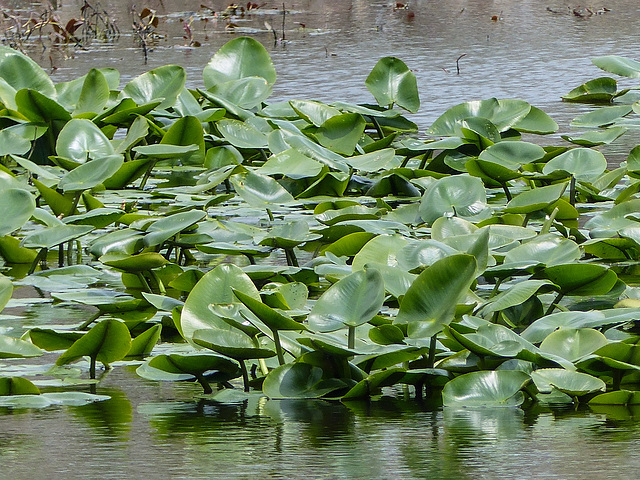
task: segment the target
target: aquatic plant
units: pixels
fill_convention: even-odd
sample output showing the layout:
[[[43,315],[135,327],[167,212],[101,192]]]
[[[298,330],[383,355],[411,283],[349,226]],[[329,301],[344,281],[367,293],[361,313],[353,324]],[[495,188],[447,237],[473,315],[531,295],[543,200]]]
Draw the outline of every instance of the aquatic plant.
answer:
[[[254,39],[241,36],[224,45],[204,68],[202,88],[187,90],[185,69],[172,65],[156,68],[119,87],[119,74],[114,69],[94,69],[77,80],[56,85],[29,57],[6,47],[0,48],[0,154],[0,253],[8,276],[0,277],[0,305],[8,302],[14,284],[36,285],[58,301],[73,302],[98,310],[81,324],[55,329],[33,328],[21,338],[0,337],[0,356],[22,358],[58,350],[57,366],[88,357],[91,380],[96,377],[97,361],[111,367],[121,359],[147,356],[137,373],[153,381],[198,381],[206,395],[218,395],[242,382],[244,391],[256,390],[271,398],[326,398],[348,400],[376,396],[386,387],[409,386],[417,397],[432,396],[449,408],[461,406],[517,406],[538,403],[637,403],[639,302],[637,266],[640,255],[639,151],[633,149],[626,163],[612,170],[596,146],[612,142],[634,126],[635,104],[601,107],[574,120],[575,125],[602,129],[564,137],[568,144],[554,147],[536,140],[559,129],[546,113],[521,99],[489,99],[462,103],[445,111],[422,136],[406,115],[421,107],[414,74],[399,58],[381,58],[365,81],[376,103],[324,103],[306,99],[269,103],[277,73],[266,50]],[[566,100],[620,102],[633,91],[617,92],[611,80],[598,80],[575,89]],[[602,57],[596,64],[615,73],[640,76],[634,62]],[[24,379],[5,380],[4,391],[33,393]],[[58,267],[49,269],[51,250],[58,248]],[[26,278],[12,266],[28,264]]]

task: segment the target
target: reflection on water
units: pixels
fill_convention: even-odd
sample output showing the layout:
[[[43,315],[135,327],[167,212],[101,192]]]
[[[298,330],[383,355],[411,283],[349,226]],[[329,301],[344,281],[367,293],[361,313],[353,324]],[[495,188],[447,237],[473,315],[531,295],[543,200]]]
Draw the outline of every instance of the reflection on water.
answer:
[[[111,395],[111,401],[79,407],[55,407],[38,411],[0,411],[0,478],[13,480],[51,478],[82,479],[104,478],[187,479],[227,478],[242,479],[270,478],[297,479],[496,479],[631,479],[640,462],[637,440],[640,430],[640,411],[618,407],[599,410],[549,410],[489,409],[431,410],[418,402],[386,397],[370,402],[342,403],[319,401],[276,401],[257,396],[231,404],[195,399],[200,387],[192,384],[158,384],[137,379],[132,368],[122,367],[108,373],[97,393]]]

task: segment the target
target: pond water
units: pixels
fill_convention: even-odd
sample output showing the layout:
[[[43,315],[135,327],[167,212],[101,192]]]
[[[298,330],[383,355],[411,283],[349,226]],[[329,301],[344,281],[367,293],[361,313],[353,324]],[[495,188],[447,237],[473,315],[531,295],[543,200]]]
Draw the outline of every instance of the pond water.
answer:
[[[41,410],[0,410],[0,479],[68,478],[138,478],[155,479],[254,478],[447,479],[452,478],[633,479],[640,467],[639,412],[627,409],[589,410],[447,410],[403,398],[401,391],[391,391],[369,403],[340,404],[321,401],[268,401],[264,397],[227,405],[194,399],[201,390],[198,385],[152,383],[137,377],[132,366],[120,366],[106,375],[96,393],[110,395],[112,400],[82,407],[52,407]],[[378,58],[392,54],[404,60],[417,75],[423,107],[411,118],[423,130],[447,108],[463,101],[492,97],[521,98],[547,111],[567,133],[571,119],[591,107],[560,102],[560,97],[579,84],[600,74],[589,58],[607,53],[635,57],[640,35],[634,20],[639,14],[638,0],[620,0],[593,6],[612,10],[585,18],[572,13],[578,2],[526,0],[413,0],[409,9],[393,10],[392,2],[376,0],[286,2],[285,42],[274,44],[273,35],[263,24],[267,21],[282,34],[282,2],[271,2],[244,17],[214,18],[210,10],[200,8],[202,0],[180,2],[180,12],[170,0],[135,3],[156,9],[160,22],[156,32],[161,36],[151,50],[145,66],[142,51],[129,29],[133,0],[103,0],[102,7],[118,21],[122,33],[116,41],[87,43],[84,49],[32,47],[30,53],[45,67],[55,66],[52,77],[56,83],[78,77],[94,66],[119,68],[124,82],[154,67],[174,62],[187,68],[190,87],[201,86],[201,71],[215,50],[239,33],[250,33],[268,48],[279,75],[272,100],[296,98],[372,102],[363,82]],[[82,322],[91,312],[65,306],[53,307],[48,299],[33,302],[34,290],[19,287],[0,321],[0,331],[11,329],[13,335],[36,325]],[[610,160],[619,160],[637,143],[629,133],[604,151]],[[78,15],[80,0],[58,1],[63,19]],[[38,11],[41,3],[10,0],[2,3],[17,11]],[[185,47],[183,20],[192,18],[192,34],[202,47]],[[228,2],[208,1],[214,11],[223,11]],[[48,355],[42,361],[52,363],[56,355]]]

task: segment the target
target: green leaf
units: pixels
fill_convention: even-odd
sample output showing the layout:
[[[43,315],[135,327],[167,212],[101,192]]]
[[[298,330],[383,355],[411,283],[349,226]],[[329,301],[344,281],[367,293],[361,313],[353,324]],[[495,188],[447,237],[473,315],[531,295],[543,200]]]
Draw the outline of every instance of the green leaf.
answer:
[[[272,399],[301,399],[318,398],[346,385],[337,379],[322,380],[323,373],[323,369],[304,363],[294,363],[281,366],[271,371],[264,380],[263,387],[263,393]]]
[[[42,350],[34,345],[28,342],[12,337],[4,335],[0,335],[0,358],[26,358],[40,356],[43,354]]]
[[[84,356],[88,356],[93,360],[99,361],[106,366],[113,362],[123,359],[130,350],[131,342],[131,337],[128,329],[124,322],[116,320],[104,320],[99,322],[84,335],[73,343],[56,361],[56,365],[64,365],[76,361]]]
[[[36,208],[35,199],[30,193],[22,189],[9,188],[3,190],[0,196],[0,236],[10,234],[23,226],[31,217]]]
[[[607,339],[603,334],[596,330],[589,328],[560,328],[546,337],[539,347],[541,351],[560,356],[572,362],[574,362],[584,356],[589,355],[608,343]]]
[[[124,159],[122,155],[115,154],[86,162],[66,174],[60,181],[58,185],[64,192],[74,192],[87,190],[101,184],[118,172],[124,163]]]
[[[538,369],[531,373],[531,377],[539,391],[543,393],[550,393],[553,387],[571,396],[580,396],[606,390],[605,382],[600,379],[584,373],[577,372],[556,368],[548,368],[546,369]]]
[[[541,288],[554,285],[552,283],[544,280],[526,280],[516,284],[508,289],[493,297],[483,305],[480,311],[483,317],[487,318],[495,312],[504,310],[511,307],[522,304],[537,293]]]
[[[496,371],[482,371],[468,373],[455,378],[446,384],[442,392],[444,407],[518,407],[524,402],[524,395],[521,391],[530,380],[529,375],[520,371],[498,370]]]
[[[453,320],[457,303],[459,303],[465,295],[476,275],[476,262],[474,257],[469,255],[453,255],[439,260],[422,272],[407,291],[400,305],[399,312],[393,324],[408,324],[408,337],[413,338],[421,338],[425,339],[440,332],[442,328]]]
[[[588,148],[574,148],[555,157],[545,164],[542,171],[544,175],[548,175],[556,171],[565,171],[574,176],[577,180],[587,182],[594,180],[606,170],[607,162],[603,154],[598,151]]]
[[[0,401],[0,406],[2,407],[26,409],[27,408],[45,408],[54,405],[81,406],[96,402],[109,400],[111,397],[104,395],[97,395],[81,392],[53,392],[51,393],[43,393],[39,395],[15,395],[3,397]]]
[[[34,231],[22,239],[21,245],[28,248],[51,248],[83,236],[92,231],[95,227],[82,225],[57,225]]]
[[[150,354],[153,349],[160,339],[162,327],[162,324],[156,324],[146,330],[142,333],[136,336],[132,341],[127,357],[147,355]]]
[[[182,310],[180,322],[184,339],[191,339],[195,330],[214,327],[228,330],[229,326],[209,309],[209,304],[228,304],[237,301],[232,289],[238,290],[260,301],[260,295],[250,278],[237,266],[230,264],[223,264],[206,273],[198,282],[191,291]]]
[[[507,205],[503,211],[506,213],[531,213],[545,208],[560,199],[566,188],[569,183],[565,182],[563,183],[555,184],[524,191],[513,198]]]
[[[589,401],[589,405],[622,405],[626,406],[631,405],[640,405],[640,391],[620,390],[600,394],[594,397]]]
[[[423,220],[429,224],[433,223],[437,218],[445,216],[457,216],[472,221],[487,218],[490,214],[486,201],[486,194],[484,185],[480,179],[466,175],[455,175],[442,178],[432,183],[425,192],[420,203],[419,212]]]
[[[594,110],[574,118],[571,123],[571,126],[576,127],[604,127],[612,124],[623,117],[629,114],[633,110],[631,105],[616,105],[614,106],[598,107]]]
[[[52,329],[36,328],[31,328],[28,333],[29,338],[33,344],[47,351],[64,350],[68,349],[73,343],[85,334],[84,332],[58,331]]]
[[[214,94],[244,109],[251,109],[260,105],[272,94],[272,85],[267,82],[265,78],[256,76],[257,77],[247,77],[218,84],[210,87],[210,91]]]
[[[56,151],[58,155],[72,160],[78,163],[84,163],[90,159],[99,159],[113,155],[114,151],[112,144],[102,131],[91,121],[86,119],[74,119],[69,121],[61,131],[56,142]]]
[[[206,212],[194,209],[184,212],[177,213],[172,215],[165,216],[150,224],[146,230],[146,234],[143,239],[143,243],[145,247],[155,247],[163,244],[163,243],[181,232],[190,228],[206,217]]]
[[[574,241],[555,234],[547,234],[543,235],[539,235],[523,244],[508,251],[505,256],[504,264],[540,264],[548,266],[573,262],[579,259],[581,255],[579,247]]]
[[[39,395],[40,391],[32,382],[24,378],[18,377],[0,377],[0,396],[19,395]]]
[[[13,291],[13,284],[11,280],[3,275],[0,275],[0,313],[11,298]]]
[[[31,148],[31,140],[33,140],[37,130],[33,127],[32,127],[19,124],[0,130],[0,156],[11,155],[9,154],[22,155],[27,154]]]
[[[393,57],[384,57],[379,60],[370,73],[365,82],[367,88],[373,95],[378,103],[382,107],[390,107],[395,104],[413,113],[417,112],[420,106],[420,102],[415,74],[400,59]]]
[[[199,147],[196,145],[191,145],[185,146],[165,144],[154,144],[150,145],[138,146],[131,149],[136,153],[158,159],[173,159],[177,157],[184,156],[198,151]]]
[[[178,157],[174,157],[174,160],[180,159],[182,164],[201,165],[204,163],[205,153],[205,145],[202,125],[196,117],[192,116],[186,116],[179,119],[171,126],[163,137],[160,142],[161,145],[174,145],[187,147],[195,145],[199,148],[197,151]]]
[[[520,132],[544,135],[554,133],[558,130],[559,126],[550,116],[535,106],[531,106],[529,113],[525,117],[514,124],[512,128]]]
[[[449,109],[436,120],[427,131],[427,134],[441,136],[459,136],[460,132],[460,127],[466,119],[473,117],[480,117],[488,120],[496,126],[499,132],[503,132],[514,126],[527,117],[531,109],[531,105],[523,100],[507,99],[500,100],[492,98],[487,100],[467,102],[457,105]]]
[[[241,37],[228,42],[216,52],[203,71],[204,86],[208,89],[219,84],[248,77],[263,77],[270,86],[276,82],[276,72],[270,57],[267,51],[259,41],[249,37]]]
[[[76,107],[73,114],[78,115],[85,113],[100,113],[107,103],[110,96],[110,89],[108,81],[101,71],[94,68],[92,68],[87,74],[83,83],[80,95]]]
[[[366,123],[361,115],[353,113],[346,113],[331,117],[324,122],[313,134],[321,145],[337,153],[347,155],[352,155],[364,132]]]
[[[394,325],[384,324],[369,330],[368,337],[374,342],[381,345],[400,344],[404,343],[404,335],[401,329]]]
[[[192,341],[198,345],[205,347],[228,357],[238,360],[265,358],[269,358],[275,356],[276,352],[269,349],[257,347],[249,336],[234,330],[223,330],[216,328],[206,328],[197,330],[193,332]]]
[[[143,105],[158,101],[162,101],[156,108],[165,109],[174,105],[178,96],[184,88],[186,80],[186,73],[183,67],[176,65],[167,65],[148,71],[130,81],[122,90],[124,96],[132,98],[137,105]]]
[[[398,368],[392,368],[371,374],[351,388],[346,394],[341,397],[341,401],[367,398],[376,393],[379,393],[382,387],[394,385],[405,376],[405,369],[397,367]]]
[[[365,269],[357,271],[340,280],[329,288],[315,303],[308,317],[309,329],[320,332],[329,332],[348,327],[356,327],[370,321],[379,311],[384,301],[384,282],[382,276],[375,268],[365,268]]]
[[[582,296],[603,295],[609,292],[614,286],[618,280],[616,273],[604,266],[595,264],[579,263],[573,264],[566,264],[547,267],[535,276],[538,278],[547,278],[560,287],[560,292],[565,295],[572,296]]]
[[[562,138],[572,143],[585,147],[591,147],[609,144],[613,142],[627,131],[627,128],[623,127],[610,127],[603,131],[596,131],[586,132],[579,136],[562,135]]]
[[[571,102],[588,103],[610,103],[613,99],[617,92],[617,83],[615,79],[608,77],[601,77],[589,81],[573,89],[566,95],[562,97],[563,100]]]
[[[217,122],[216,126],[224,138],[235,147],[242,148],[263,148],[267,147],[267,136],[250,124],[238,120],[228,119],[224,119]]]
[[[260,168],[256,169],[256,173],[264,175],[283,175],[296,180],[303,178],[315,177],[320,174],[323,169],[323,165],[307,156],[292,148],[288,149],[270,157]]]
[[[538,145],[532,143],[520,141],[503,141],[490,146],[481,152],[478,158],[485,161],[494,163],[510,169],[517,170],[522,164],[533,163],[542,159],[545,155],[544,149]]]
[[[289,104],[297,114],[308,122],[318,127],[319,127],[329,119],[342,113],[338,109],[320,102],[315,101],[295,100],[290,100]]]
[[[347,158],[346,162],[353,167],[353,168],[362,172],[375,172],[387,169],[400,164],[393,161],[396,159],[394,148],[386,148],[361,155],[357,155]]]
[[[169,263],[164,256],[156,252],[145,252],[134,255],[129,255],[116,252],[110,252],[100,256],[99,261],[108,266],[131,273],[142,272],[161,267]]]
[[[0,46],[0,78],[2,79],[16,91],[26,88],[34,89],[46,96],[54,97],[56,93],[53,82],[43,69],[33,60],[26,55],[12,48],[5,46]]]
[[[608,55],[606,56],[601,56],[592,58],[592,63],[601,69],[610,73],[613,73],[622,76],[633,78],[640,78],[640,62],[625,57],[614,55]]]
[[[216,372],[221,376],[217,380],[224,381],[239,376],[240,371],[236,363],[226,358],[217,355],[207,354],[190,354],[186,355],[178,354],[165,354],[155,356],[139,367],[136,371],[137,374],[146,379],[157,381],[176,381],[192,379],[206,373],[209,379],[212,372]]]
[[[307,330],[306,326],[294,320],[290,317],[281,313],[258,300],[238,290],[234,290],[235,296],[258,318],[273,331],[286,330],[292,330],[296,331]]]
[[[19,112],[32,122],[48,124],[51,126],[53,121],[60,121],[59,123],[63,124],[71,119],[71,115],[59,104],[54,100],[36,90],[30,89],[22,89],[17,92],[15,96],[16,105]],[[54,134],[58,133],[58,124],[56,126]]]
[[[250,205],[258,207],[269,207],[273,205],[279,205],[293,201],[291,194],[287,191],[277,182],[273,178],[253,172],[248,171],[244,173],[231,175],[229,179],[239,196]]]

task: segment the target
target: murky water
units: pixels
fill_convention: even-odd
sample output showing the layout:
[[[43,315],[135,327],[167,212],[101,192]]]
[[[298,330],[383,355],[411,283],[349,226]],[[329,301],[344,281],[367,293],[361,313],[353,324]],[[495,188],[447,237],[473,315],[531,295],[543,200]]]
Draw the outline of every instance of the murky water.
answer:
[[[83,407],[53,407],[39,411],[0,410],[0,479],[81,478],[134,478],[159,479],[252,478],[447,479],[451,478],[634,479],[640,466],[640,412],[623,409],[596,411],[444,410],[402,399],[401,393],[369,403],[345,405],[318,401],[289,402],[260,399],[229,405],[193,400],[199,391],[197,385],[150,383],[136,376],[132,367],[120,367],[107,374],[97,391],[113,400]],[[46,68],[55,67],[51,74],[55,82],[70,80],[97,66],[119,68],[124,83],[144,71],[172,62],[187,68],[190,87],[201,86],[201,71],[217,48],[238,34],[249,32],[269,49],[279,75],[272,100],[297,98],[373,102],[363,82],[378,58],[389,54],[403,59],[417,75],[423,108],[411,117],[423,130],[447,108],[463,101],[492,97],[524,99],[550,113],[566,134],[571,119],[592,107],[562,103],[560,97],[582,82],[603,74],[589,62],[592,56],[611,54],[637,57],[639,5],[637,0],[618,0],[592,6],[608,6],[612,11],[582,19],[571,12],[578,2],[526,0],[413,0],[409,10],[391,8],[394,2],[375,0],[286,2],[285,42],[276,43],[264,24],[267,20],[282,37],[282,2],[271,2],[244,17],[215,17],[201,3],[220,13],[228,2],[200,0],[162,1],[102,0],[102,7],[119,22],[122,36],[114,42],[88,42],[85,49],[31,49],[31,53]],[[37,325],[81,322],[89,313],[55,306],[43,301],[24,308],[15,298],[24,290],[18,289],[0,320],[0,332],[11,328],[13,333]],[[159,16],[158,38],[145,66],[142,51],[129,28],[133,3],[154,8]],[[638,142],[631,131],[605,150],[608,156],[620,159]],[[62,19],[78,16],[80,0],[59,0]],[[36,12],[39,2],[6,0],[5,8]],[[193,49],[185,46],[183,22],[191,20],[192,37],[203,45]],[[621,80],[623,86],[636,85],[633,81]],[[54,362],[55,354],[42,361]]]

